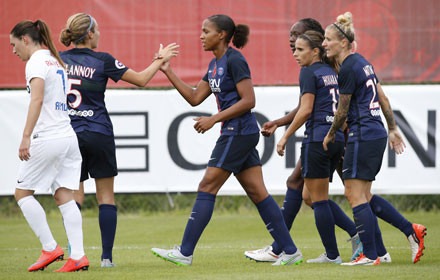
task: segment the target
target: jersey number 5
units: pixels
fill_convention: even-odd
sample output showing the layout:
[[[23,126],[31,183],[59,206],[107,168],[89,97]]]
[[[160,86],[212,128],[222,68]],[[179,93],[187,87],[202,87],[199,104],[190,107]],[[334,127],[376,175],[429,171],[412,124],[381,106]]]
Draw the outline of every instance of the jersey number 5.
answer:
[[[68,103],[71,108],[75,109],[79,107],[81,105],[82,101],[82,97],[80,91],[76,90],[77,89],[72,89],[72,85],[81,85],[81,80],[79,79],[69,79],[69,90],[67,94],[69,98],[69,95],[73,95],[74,97],[74,101]]]

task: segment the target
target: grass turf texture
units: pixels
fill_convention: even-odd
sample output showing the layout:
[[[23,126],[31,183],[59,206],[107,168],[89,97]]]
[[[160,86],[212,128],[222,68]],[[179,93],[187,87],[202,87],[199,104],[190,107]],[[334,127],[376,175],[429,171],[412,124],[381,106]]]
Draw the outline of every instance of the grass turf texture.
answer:
[[[411,263],[411,255],[408,242],[402,233],[390,225],[380,221],[384,241],[392,258],[392,264],[383,264],[377,267],[346,267],[329,264],[302,264],[298,266],[274,267],[267,263],[256,263],[245,258],[243,254],[245,250],[261,248],[271,243],[271,238],[256,210],[243,209],[235,212],[215,211],[210,223],[201,238],[195,252],[192,267],[180,267],[155,257],[149,250],[153,247],[169,248],[180,243],[189,211],[177,211],[169,213],[141,214],[133,215],[127,214],[119,215],[117,234],[114,251],[115,268],[107,269],[100,268],[100,237],[97,218],[93,213],[87,213],[83,220],[85,251],[91,263],[89,271],[64,274],[53,273],[64,263],[59,262],[51,265],[44,271],[29,273],[26,268],[37,259],[41,249],[38,241],[28,226],[23,217],[0,217],[0,279],[79,279],[163,279],[355,279],[439,279],[440,247],[439,231],[440,233],[439,212],[414,212],[405,214],[409,220],[424,224],[428,228],[425,255],[420,262],[415,265]],[[314,224],[313,211],[303,207],[296,220],[291,233],[297,246],[302,250],[305,259],[316,257],[324,251]],[[61,246],[65,247],[67,243],[60,215],[53,212],[47,217],[54,235]],[[351,253],[351,244],[346,241],[349,235],[337,228],[337,239],[343,261],[348,261]]]

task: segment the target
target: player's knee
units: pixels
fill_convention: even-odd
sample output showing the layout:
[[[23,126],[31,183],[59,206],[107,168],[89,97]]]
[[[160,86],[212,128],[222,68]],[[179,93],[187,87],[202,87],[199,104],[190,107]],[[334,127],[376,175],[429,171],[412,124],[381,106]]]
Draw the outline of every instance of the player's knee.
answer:
[[[300,176],[296,176],[293,174],[287,178],[286,184],[288,188],[297,190],[301,190],[303,189],[304,181],[302,177]]]

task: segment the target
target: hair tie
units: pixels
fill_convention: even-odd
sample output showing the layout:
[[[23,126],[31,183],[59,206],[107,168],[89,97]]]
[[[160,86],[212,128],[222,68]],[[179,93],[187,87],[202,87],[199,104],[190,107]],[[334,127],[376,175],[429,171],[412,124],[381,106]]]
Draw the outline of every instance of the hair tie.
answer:
[[[344,36],[351,44],[354,40],[354,38],[350,38],[336,23],[333,23],[333,24]]]

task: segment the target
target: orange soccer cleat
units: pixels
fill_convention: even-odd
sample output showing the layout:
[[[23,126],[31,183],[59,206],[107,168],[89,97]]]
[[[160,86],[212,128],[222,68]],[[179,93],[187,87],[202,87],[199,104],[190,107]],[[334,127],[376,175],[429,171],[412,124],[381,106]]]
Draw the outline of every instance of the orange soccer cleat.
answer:
[[[412,225],[413,227],[414,233],[409,236],[408,237],[408,241],[409,241],[412,253],[412,260],[414,264],[418,262],[423,255],[423,252],[425,248],[424,243],[424,238],[427,233],[426,234],[427,229],[426,227],[420,224],[414,224]]]
[[[89,266],[89,261],[86,256],[83,256],[81,259],[77,260],[70,258],[67,261],[60,269],[56,270],[56,272],[73,272],[83,270],[88,270]]]
[[[42,250],[42,253],[36,262],[29,267],[28,270],[30,272],[41,270],[44,270],[47,266],[56,261],[64,260],[63,259],[64,255],[64,251],[62,249],[58,244],[54,251],[46,251]]]

